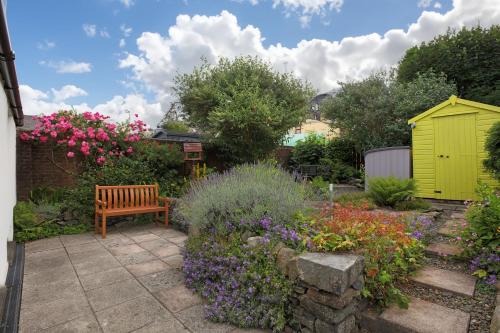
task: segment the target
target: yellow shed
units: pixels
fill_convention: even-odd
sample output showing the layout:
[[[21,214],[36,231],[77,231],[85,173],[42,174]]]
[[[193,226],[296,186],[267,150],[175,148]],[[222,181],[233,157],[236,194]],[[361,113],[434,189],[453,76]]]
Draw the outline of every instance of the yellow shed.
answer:
[[[416,181],[418,188],[418,197],[452,200],[467,200],[476,198],[475,189],[479,181],[495,185],[499,185],[483,167],[483,161],[487,155],[484,148],[487,132],[494,123],[500,121],[500,107],[485,104],[462,99],[452,95],[448,100],[416,116],[408,121],[412,128],[413,177]]]

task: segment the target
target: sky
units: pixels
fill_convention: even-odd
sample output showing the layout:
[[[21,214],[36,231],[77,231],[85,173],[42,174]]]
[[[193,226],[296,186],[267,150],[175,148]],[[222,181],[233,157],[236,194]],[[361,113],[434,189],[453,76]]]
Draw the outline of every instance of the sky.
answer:
[[[8,0],[7,5],[7,16],[12,46],[16,54],[16,63],[24,114],[52,113],[60,109],[74,108],[79,111],[91,111],[104,113],[119,121],[127,119],[131,113],[137,113],[151,126],[155,127],[175,98],[172,91],[173,79],[177,74],[189,72],[205,58],[215,64],[220,57],[232,58],[243,55],[259,56],[279,71],[293,72],[298,78],[309,81],[318,92],[326,92],[338,87],[338,82],[361,79],[375,71],[396,65],[407,49],[446,32],[448,28],[457,29],[479,25],[486,27],[500,23],[500,0],[73,0],[69,1],[51,0]]]

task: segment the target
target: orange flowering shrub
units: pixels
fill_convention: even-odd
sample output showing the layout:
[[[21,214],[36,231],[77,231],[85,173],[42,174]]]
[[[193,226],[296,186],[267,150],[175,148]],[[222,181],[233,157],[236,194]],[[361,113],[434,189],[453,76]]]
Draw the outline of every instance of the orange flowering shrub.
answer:
[[[396,301],[400,306],[405,307],[408,303],[408,298],[397,288],[397,284],[405,280],[410,273],[418,266],[418,259],[422,258],[423,247],[419,240],[409,232],[405,214],[391,213],[379,211],[369,211],[366,206],[356,207],[349,205],[344,206],[336,205],[332,208],[323,210],[316,224],[319,229],[319,233],[313,240],[318,250],[329,252],[342,251],[352,251],[365,257],[365,286],[361,294],[376,304],[384,306]]]

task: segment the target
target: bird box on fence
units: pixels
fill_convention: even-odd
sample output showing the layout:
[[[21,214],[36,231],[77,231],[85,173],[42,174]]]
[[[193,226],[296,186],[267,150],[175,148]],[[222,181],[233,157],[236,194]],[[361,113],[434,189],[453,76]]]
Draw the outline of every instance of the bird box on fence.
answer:
[[[198,142],[199,143],[185,143],[183,144],[184,154],[184,160],[187,161],[197,161],[202,160],[202,152],[203,152],[202,148],[202,144]]]

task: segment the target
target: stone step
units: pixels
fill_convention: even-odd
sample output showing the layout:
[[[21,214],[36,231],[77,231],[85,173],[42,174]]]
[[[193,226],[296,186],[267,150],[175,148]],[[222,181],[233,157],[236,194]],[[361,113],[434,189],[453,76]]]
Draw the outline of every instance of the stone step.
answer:
[[[426,254],[439,257],[445,257],[456,256],[461,255],[462,251],[461,247],[458,246],[453,244],[440,242],[434,242],[436,243],[431,243],[427,246],[425,250]]]
[[[467,333],[470,319],[470,314],[458,310],[452,309],[439,305],[416,298],[411,298],[411,302],[408,309],[402,309],[395,305],[391,306],[378,315],[373,312],[369,311],[362,314],[361,327],[372,333]]]
[[[465,213],[463,212],[453,212],[451,215],[451,217],[452,219],[465,220]]]
[[[410,277],[410,280],[427,287],[447,291],[458,295],[470,297],[474,295],[475,286],[476,282],[476,278],[470,275],[458,272],[436,268],[429,266],[425,266],[420,269],[417,272],[414,276]]]
[[[449,237],[455,237],[459,235],[463,229],[463,228],[467,226],[467,222],[464,220],[447,220],[443,225],[438,231],[438,234]]]

